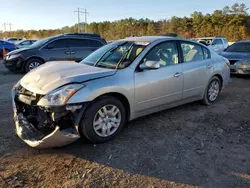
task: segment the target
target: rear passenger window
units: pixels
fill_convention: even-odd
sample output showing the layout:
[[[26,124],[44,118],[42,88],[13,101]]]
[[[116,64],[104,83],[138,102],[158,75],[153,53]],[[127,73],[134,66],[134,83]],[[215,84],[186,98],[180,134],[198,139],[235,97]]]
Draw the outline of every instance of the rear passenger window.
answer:
[[[69,48],[68,47],[67,39],[60,39],[56,40],[48,44],[48,45],[53,46],[53,49],[65,48]]]
[[[104,45],[100,42],[96,40],[88,40],[90,48],[91,47],[100,47]]]
[[[202,47],[201,46],[196,44],[190,43],[181,42],[181,46],[183,54],[183,61],[186,62],[190,62],[199,61],[204,59]]]
[[[88,42],[88,40],[84,39],[72,39],[74,38],[70,39],[70,46],[73,47],[89,47]]]
[[[73,47],[100,47],[104,45],[100,42],[96,40],[84,39],[72,39],[74,38],[70,39],[70,46]]]
[[[211,57],[210,51],[207,49],[203,47],[202,50],[203,48],[204,59],[210,59]]]

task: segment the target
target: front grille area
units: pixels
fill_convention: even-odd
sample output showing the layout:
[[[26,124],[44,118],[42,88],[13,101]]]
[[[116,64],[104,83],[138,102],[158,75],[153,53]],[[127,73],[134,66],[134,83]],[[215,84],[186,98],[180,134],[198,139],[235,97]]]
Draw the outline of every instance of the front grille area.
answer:
[[[234,65],[238,60],[229,60],[230,64],[230,65]]]
[[[23,95],[21,96],[26,96],[24,97],[30,101],[30,103],[28,104],[32,105],[36,105],[39,101],[44,95],[36,94],[26,89],[20,85],[19,85],[17,89],[17,93],[19,96]]]

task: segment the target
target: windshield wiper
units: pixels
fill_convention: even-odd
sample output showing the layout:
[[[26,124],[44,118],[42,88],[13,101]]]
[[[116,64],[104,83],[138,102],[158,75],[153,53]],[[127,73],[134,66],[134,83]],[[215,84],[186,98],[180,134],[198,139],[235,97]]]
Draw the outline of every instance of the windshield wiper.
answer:
[[[124,42],[118,45],[113,48],[112,48],[106,52],[95,62],[94,66],[97,66],[99,63],[103,58],[106,54],[111,53],[118,48],[123,45],[127,43],[127,42],[128,41]]]

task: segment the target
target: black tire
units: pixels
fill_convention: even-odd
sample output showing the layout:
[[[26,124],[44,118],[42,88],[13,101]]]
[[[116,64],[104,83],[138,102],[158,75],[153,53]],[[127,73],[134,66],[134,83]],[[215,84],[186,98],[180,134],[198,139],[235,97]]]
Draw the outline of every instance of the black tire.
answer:
[[[220,94],[222,85],[221,80],[216,76],[215,76],[211,78],[207,87],[203,98],[201,102],[202,102],[202,104],[206,105],[210,105],[214,103],[218,98]],[[215,100],[210,100],[209,95],[209,88],[212,86],[210,85],[214,82],[215,82],[219,84],[219,92]]]
[[[38,66],[42,65],[44,62],[41,60],[37,58],[32,58],[30,59],[25,63],[24,72],[27,73],[32,70],[30,67],[31,64],[38,63],[39,65]]]
[[[81,135],[89,140],[93,143],[100,143],[105,142],[111,140],[121,131],[124,126],[126,119],[126,113],[125,109],[123,105],[119,100],[114,97],[110,96],[105,96],[98,99],[100,100],[95,101],[87,108],[85,113],[81,119],[79,126],[79,130]],[[119,126],[115,132],[111,135],[106,137],[99,136],[95,131],[93,125],[93,123],[95,116],[100,109],[107,105],[114,105],[120,110],[121,116],[121,121]]]

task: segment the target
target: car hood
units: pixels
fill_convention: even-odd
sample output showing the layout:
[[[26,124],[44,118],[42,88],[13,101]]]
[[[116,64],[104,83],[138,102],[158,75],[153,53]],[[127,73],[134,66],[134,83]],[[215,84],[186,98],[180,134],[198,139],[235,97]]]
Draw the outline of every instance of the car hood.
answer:
[[[44,95],[53,90],[61,86],[71,83],[81,83],[90,80],[113,75],[117,72],[113,69],[108,69],[90,66],[84,64],[80,64],[73,62],[64,62],[50,62],[43,65],[33,70],[27,74],[21,79],[20,84],[25,88],[30,91],[35,93]]]
[[[30,48],[24,48],[20,49],[17,49],[12,51],[7,54],[8,55],[14,55],[28,50]]]
[[[218,54],[230,60],[237,60],[246,59],[250,59],[250,53],[244,53],[236,52],[238,53],[234,52],[222,52]]]

